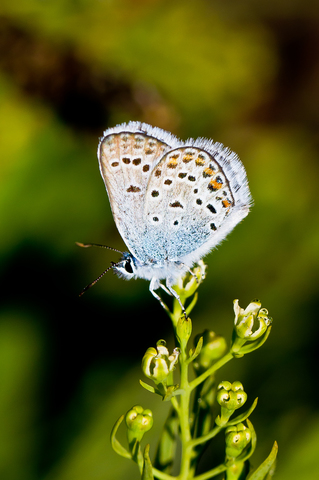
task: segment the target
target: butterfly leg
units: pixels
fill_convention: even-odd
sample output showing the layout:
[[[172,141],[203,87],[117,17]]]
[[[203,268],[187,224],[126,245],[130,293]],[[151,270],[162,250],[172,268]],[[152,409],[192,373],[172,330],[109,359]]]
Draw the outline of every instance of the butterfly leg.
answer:
[[[173,286],[176,282],[176,278],[170,277],[168,277],[166,281],[166,285],[167,289],[170,293],[172,295],[176,298],[180,306],[185,317],[186,318],[187,318],[186,311],[184,306],[181,301],[179,296],[176,291],[172,288]],[[163,288],[163,285],[160,286]]]
[[[163,308],[167,311],[169,311],[168,307],[167,306],[162,300],[160,296],[154,291],[161,287],[164,291],[170,295],[174,296],[177,300],[180,306],[185,317],[187,317],[185,308],[184,307],[177,292],[172,288],[175,282],[175,278],[168,278],[166,282],[166,286],[161,283],[160,282],[156,277],[153,277],[150,283],[149,289],[153,296],[159,301]]]
[[[151,280],[149,287],[149,289],[153,296],[159,301],[163,308],[167,311],[169,310],[165,303],[163,302],[161,298],[155,291],[161,287],[163,288],[163,286],[160,282],[156,277],[153,277]],[[171,294],[170,293],[165,287],[164,289],[167,293]]]
[[[181,262],[176,262],[177,265],[181,267],[179,268],[184,268],[188,271],[190,275],[195,278],[196,282],[199,283],[199,281],[196,275],[191,269],[190,267],[189,267],[185,264]]]

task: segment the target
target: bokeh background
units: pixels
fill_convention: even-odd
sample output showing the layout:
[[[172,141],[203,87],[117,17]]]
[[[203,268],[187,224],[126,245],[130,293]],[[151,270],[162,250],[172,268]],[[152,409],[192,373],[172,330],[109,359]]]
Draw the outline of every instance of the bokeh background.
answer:
[[[163,337],[173,347],[170,322],[149,292],[146,281],[124,282],[110,273],[80,299],[77,294],[119,256],[116,252],[77,248],[75,241],[102,243],[121,249],[126,249],[115,227],[96,159],[97,140],[105,128],[129,120],[139,120],[167,129],[181,138],[204,136],[223,143],[238,153],[245,164],[255,205],[251,212],[220,247],[207,257],[208,277],[200,289],[200,299],[192,316],[195,334],[209,327],[229,338],[233,323],[232,300],[239,297],[242,307],[258,297],[274,319],[272,335],[260,350],[232,363],[220,373],[220,380],[242,380],[251,402],[258,395],[260,404],[251,417],[258,434],[257,450],[252,460],[255,467],[267,456],[275,439],[279,442],[278,480],[317,479],[319,475],[318,359],[318,265],[319,227],[318,223],[319,153],[319,11],[317,1],[308,0],[173,0],[1,0],[0,13],[0,266],[1,277],[0,364],[0,477],[4,480],[119,480],[140,478],[135,465],[112,452],[108,437],[115,420],[137,402],[154,411],[155,425],[148,437],[153,452],[168,406],[138,386],[140,360],[147,348]],[[220,461],[221,446],[207,455],[201,468],[210,468]]]

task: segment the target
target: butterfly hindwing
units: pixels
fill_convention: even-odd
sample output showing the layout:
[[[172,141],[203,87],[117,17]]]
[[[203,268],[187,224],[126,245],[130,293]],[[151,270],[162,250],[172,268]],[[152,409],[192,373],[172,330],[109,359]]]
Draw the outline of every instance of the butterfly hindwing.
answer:
[[[145,196],[144,213],[144,222],[147,226],[147,236],[150,246],[157,255],[156,260],[162,260],[166,258],[183,261],[190,253],[196,260],[196,251],[201,256],[210,250],[221,241],[231,228],[248,213],[241,212],[238,216],[240,202],[237,192],[233,192],[224,170],[214,157],[224,152],[223,147],[218,144],[211,144],[210,153],[194,145],[180,147],[167,152],[153,170],[149,179]],[[236,211],[236,219],[233,217]]]

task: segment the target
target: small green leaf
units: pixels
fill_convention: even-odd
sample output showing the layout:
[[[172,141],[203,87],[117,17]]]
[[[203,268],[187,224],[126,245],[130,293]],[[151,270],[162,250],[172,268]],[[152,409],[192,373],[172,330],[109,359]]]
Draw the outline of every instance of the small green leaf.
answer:
[[[136,439],[133,445],[132,446],[132,460],[139,466],[140,472],[142,472],[144,463],[143,456],[141,451],[140,442]]]
[[[147,390],[148,391],[152,393],[157,393],[155,388],[146,383],[141,380],[140,381],[141,386]]]
[[[136,439],[135,438],[134,443],[131,444],[131,448],[132,458],[136,463],[138,463],[138,459],[140,448],[140,442]]]
[[[111,432],[111,445],[115,452],[124,457],[130,459],[132,459],[132,455],[124,448],[116,438],[115,436],[120,425],[123,422],[124,416],[123,414],[117,421],[114,426]]]
[[[271,451],[271,452],[264,462],[247,478],[250,480],[263,480],[267,478],[268,479],[272,478],[274,474],[274,470],[275,462],[277,456],[278,450],[278,445],[275,441]]]
[[[167,391],[164,397],[163,396],[163,401],[167,401],[171,399],[172,397],[183,394],[184,392],[184,390],[179,388],[179,385],[174,385],[167,388]]]
[[[187,308],[186,309],[186,315],[188,316],[196,304],[197,302],[198,297],[198,293],[196,292],[194,295],[194,296],[191,302]]]
[[[154,480],[154,478],[152,470],[152,465],[150,460],[149,453],[150,446],[148,443],[145,447],[144,452],[144,461],[142,475],[141,480]]]
[[[191,363],[199,354],[202,348],[203,344],[203,336],[201,336],[198,342],[194,351],[191,349],[189,353],[190,356],[189,357],[187,360],[187,363]]]
[[[245,354],[249,353],[259,348],[265,343],[267,339],[270,334],[271,330],[272,327],[270,325],[267,330],[263,336],[259,339],[253,342],[249,343],[248,343],[240,349],[240,354],[244,355]]]
[[[244,421],[248,418],[256,407],[257,406],[258,398],[256,398],[251,407],[245,412],[236,417],[227,423],[226,427],[230,426],[235,425]]]

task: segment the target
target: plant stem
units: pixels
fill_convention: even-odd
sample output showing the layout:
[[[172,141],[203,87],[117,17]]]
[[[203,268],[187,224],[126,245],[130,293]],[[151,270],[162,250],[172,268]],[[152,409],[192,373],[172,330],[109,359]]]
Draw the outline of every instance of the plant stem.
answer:
[[[198,445],[204,441],[214,437],[220,430],[220,428],[216,428],[209,434],[201,438],[196,439],[192,439],[189,418],[190,420],[190,397],[192,390],[199,385],[216,371],[233,358],[233,356],[230,352],[228,353],[205,372],[191,382],[188,381],[188,366],[186,350],[186,346],[181,349],[180,362],[181,382],[180,386],[184,393],[180,397],[180,403],[178,413],[180,421],[182,453],[180,473],[177,480],[191,480],[193,477],[193,470],[191,467],[191,463],[193,456],[193,449]],[[225,467],[223,465],[207,473],[207,476],[203,476],[197,477],[203,480],[207,479],[217,474],[218,470],[224,471]]]
[[[223,357],[208,369],[202,374],[193,380],[189,385],[190,389],[192,390],[205,380],[224,365],[233,359],[233,354],[229,352]]]
[[[196,476],[194,480],[207,480],[217,475],[222,472],[227,470],[227,467],[223,464],[221,464],[221,465],[204,473],[200,475]]]
[[[186,353],[186,349],[182,349],[180,357],[181,381],[181,387],[184,391],[183,395],[181,395],[180,402],[180,409],[179,413],[181,433],[182,451],[181,468],[178,480],[189,480],[189,474],[192,455],[191,435],[189,419],[189,410],[191,389],[188,380],[188,366]]]
[[[192,441],[192,445],[193,447],[199,445],[208,441],[215,437],[222,429],[222,427],[215,427],[211,432],[206,435],[200,437],[193,440]]]
[[[152,469],[153,475],[154,477],[159,479],[160,480],[175,480],[176,478],[157,469],[158,468],[153,467]]]

